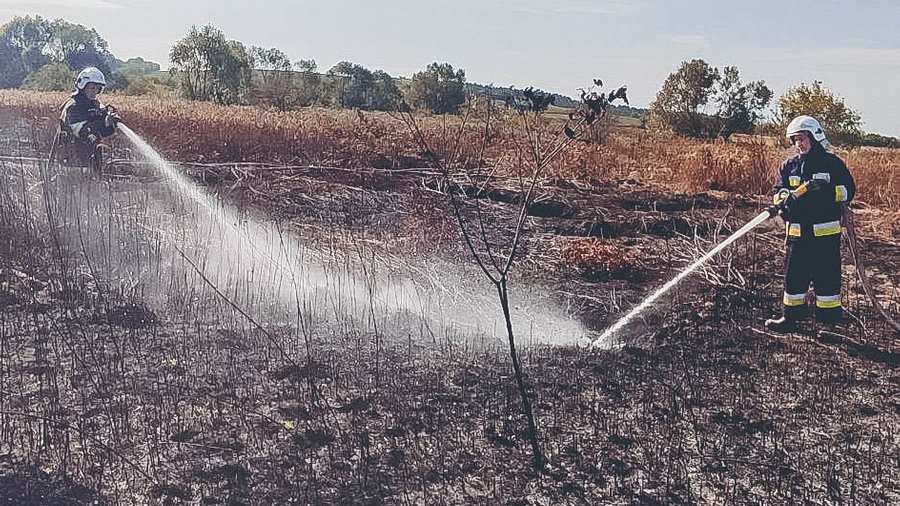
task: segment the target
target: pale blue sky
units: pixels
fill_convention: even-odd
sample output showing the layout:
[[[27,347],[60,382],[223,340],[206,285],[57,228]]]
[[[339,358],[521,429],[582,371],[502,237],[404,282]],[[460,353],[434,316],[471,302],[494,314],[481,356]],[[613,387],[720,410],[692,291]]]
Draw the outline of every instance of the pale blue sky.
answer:
[[[435,60],[464,69],[470,82],[521,87],[532,86],[572,96],[594,77],[602,78],[609,88],[626,82],[633,105],[647,107],[665,80],[684,61],[700,57],[715,67],[738,66],[743,80],[764,80],[777,97],[792,86],[819,80],[863,116],[865,130],[900,137],[900,0],[786,2],[782,1],[640,0],[420,0],[243,1],[229,0],[0,0],[0,24],[17,15],[39,15],[49,18],[61,18],[96,29],[119,59],[140,56],[168,67],[168,51],[192,26],[211,24],[248,46],[278,47],[293,60],[314,59],[323,72],[342,59],[407,78]]]

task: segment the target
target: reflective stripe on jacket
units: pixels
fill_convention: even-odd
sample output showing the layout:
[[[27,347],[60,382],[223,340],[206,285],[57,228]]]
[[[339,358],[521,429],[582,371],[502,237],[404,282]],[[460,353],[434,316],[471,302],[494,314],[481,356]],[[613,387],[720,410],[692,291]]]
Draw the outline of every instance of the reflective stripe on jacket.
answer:
[[[807,182],[815,180],[815,186],[795,201],[784,215],[786,223],[786,233],[789,240],[794,240],[834,235],[841,233],[840,221],[842,213],[842,204],[851,201],[855,195],[856,189],[854,180],[843,161],[835,155],[826,151],[819,143],[814,142],[811,151],[804,155],[797,155],[786,160],[780,168],[777,179],[773,187],[774,195],[783,189],[792,190]]]

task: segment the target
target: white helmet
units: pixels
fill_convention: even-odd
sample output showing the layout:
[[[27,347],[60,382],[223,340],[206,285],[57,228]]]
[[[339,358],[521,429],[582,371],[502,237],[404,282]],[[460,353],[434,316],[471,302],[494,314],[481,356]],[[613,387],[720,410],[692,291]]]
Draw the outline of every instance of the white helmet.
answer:
[[[813,117],[805,115],[801,115],[792,120],[787,127],[786,132],[786,137],[790,138],[793,135],[801,131],[807,131],[816,141],[821,142],[825,141],[825,134],[819,122]]]
[[[106,87],[105,75],[97,68],[95,67],[87,67],[80,71],[75,80],[75,85],[78,90],[83,90],[86,84],[91,83],[96,83]]]

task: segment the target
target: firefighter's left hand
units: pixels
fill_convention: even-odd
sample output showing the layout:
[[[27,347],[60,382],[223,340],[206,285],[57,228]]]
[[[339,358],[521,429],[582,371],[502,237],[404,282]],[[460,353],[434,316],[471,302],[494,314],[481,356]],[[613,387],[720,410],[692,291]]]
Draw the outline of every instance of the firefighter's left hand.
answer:
[[[809,195],[811,200],[824,205],[830,202],[834,202],[835,196],[835,192],[834,185],[827,181],[815,179],[809,181]]]
[[[823,180],[817,179],[812,179],[807,182],[808,191],[818,193],[829,190],[832,187],[830,183]]]

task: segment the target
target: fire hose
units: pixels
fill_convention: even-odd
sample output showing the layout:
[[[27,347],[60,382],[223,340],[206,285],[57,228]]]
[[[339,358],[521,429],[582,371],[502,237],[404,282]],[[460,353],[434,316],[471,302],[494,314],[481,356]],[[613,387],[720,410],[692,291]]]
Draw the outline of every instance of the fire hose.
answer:
[[[871,286],[866,273],[865,266],[860,254],[858,240],[855,228],[853,213],[849,207],[844,207],[843,221],[847,231],[847,242],[851,257],[856,269],[857,275],[863,287],[864,292],[871,303],[897,332],[900,332],[900,325],[887,312],[878,301],[874,290]]]

